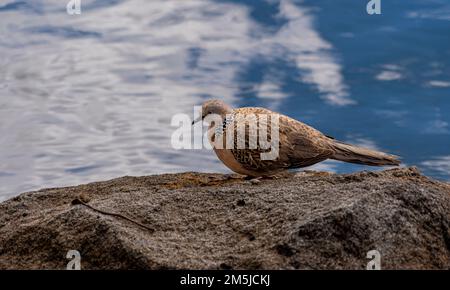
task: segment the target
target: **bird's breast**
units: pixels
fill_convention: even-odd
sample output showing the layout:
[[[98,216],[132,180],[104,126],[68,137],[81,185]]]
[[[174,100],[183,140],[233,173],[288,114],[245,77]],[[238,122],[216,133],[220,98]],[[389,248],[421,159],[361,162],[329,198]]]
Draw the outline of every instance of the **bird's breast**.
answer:
[[[226,131],[222,131],[223,140],[220,135],[221,134],[216,135],[216,131],[217,131],[216,127],[210,127],[208,130],[208,138],[211,145],[215,153],[219,159],[226,166],[233,171],[240,174],[253,176],[255,173],[244,168],[235,158],[231,149],[226,149],[223,141],[226,135]],[[218,146],[221,142],[224,146]]]

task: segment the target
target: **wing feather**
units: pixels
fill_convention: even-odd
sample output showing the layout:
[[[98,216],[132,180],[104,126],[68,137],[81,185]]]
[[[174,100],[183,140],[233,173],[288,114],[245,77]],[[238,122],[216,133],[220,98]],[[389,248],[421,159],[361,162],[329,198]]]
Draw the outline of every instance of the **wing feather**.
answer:
[[[234,147],[231,151],[236,160],[246,169],[261,172],[265,172],[276,171],[284,169],[304,167],[309,166],[329,158],[335,153],[327,140],[327,137],[317,130],[309,126],[291,118],[271,111],[263,108],[239,108],[234,111],[234,120],[227,126],[233,126],[234,130]],[[271,127],[270,118],[260,118],[259,115],[277,115],[279,118],[279,153],[277,158],[273,160],[261,160],[261,153],[267,153],[272,149],[263,149],[258,139],[257,131],[253,130],[246,124],[245,127],[245,149],[241,149],[237,148],[238,140],[243,136],[238,136],[237,131],[238,124],[242,124],[246,122],[249,114],[255,114],[259,126],[264,126],[261,128],[267,128],[268,139],[271,140]],[[256,138],[257,142],[257,148],[253,149],[249,149],[249,138]]]

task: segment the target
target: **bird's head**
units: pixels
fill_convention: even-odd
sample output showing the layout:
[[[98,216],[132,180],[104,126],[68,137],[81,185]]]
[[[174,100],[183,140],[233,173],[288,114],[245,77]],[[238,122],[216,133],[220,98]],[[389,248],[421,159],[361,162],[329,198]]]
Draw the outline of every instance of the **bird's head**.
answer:
[[[195,120],[191,123],[193,124],[204,119],[204,118],[211,114],[220,115],[224,119],[226,115],[231,113],[232,111],[231,107],[224,103],[223,101],[214,99],[215,100],[209,100],[203,103],[201,115]]]

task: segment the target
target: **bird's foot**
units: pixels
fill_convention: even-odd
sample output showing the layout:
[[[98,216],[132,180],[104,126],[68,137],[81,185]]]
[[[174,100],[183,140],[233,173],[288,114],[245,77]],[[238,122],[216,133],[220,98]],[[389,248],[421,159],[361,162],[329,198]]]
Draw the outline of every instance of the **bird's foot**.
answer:
[[[246,176],[245,176],[244,179],[245,181],[250,183],[252,184],[256,184],[260,183],[260,182],[263,177]]]
[[[244,177],[244,180],[250,181],[255,180],[260,180],[258,181],[265,180],[275,180],[279,179],[283,177],[281,174],[276,174],[272,175],[268,175],[256,177],[252,176],[248,176]]]

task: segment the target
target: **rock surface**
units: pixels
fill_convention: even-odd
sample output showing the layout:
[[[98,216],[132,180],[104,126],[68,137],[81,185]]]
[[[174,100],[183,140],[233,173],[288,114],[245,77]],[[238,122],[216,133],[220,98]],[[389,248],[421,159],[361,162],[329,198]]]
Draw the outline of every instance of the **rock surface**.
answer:
[[[77,250],[81,253],[81,269],[365,269],[369,260],[366,256],[369,250],[378,250],[381,255],[381,269],[450,269],[450,185],[424,177],[413,167],[376,172],[366,172],[344,175],[316,172],[290,173],[274,179],[249,182],[235,175],[187,173],[139,177],[126,177],[74,187],[47,189],[22,194],[0,204],[0,269],[65,269],[68,262],[66,255],[69,250]],[[94,209],[124,215],[115,216]]]

